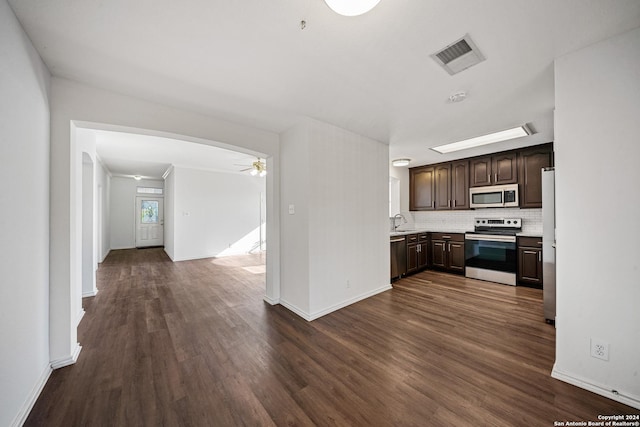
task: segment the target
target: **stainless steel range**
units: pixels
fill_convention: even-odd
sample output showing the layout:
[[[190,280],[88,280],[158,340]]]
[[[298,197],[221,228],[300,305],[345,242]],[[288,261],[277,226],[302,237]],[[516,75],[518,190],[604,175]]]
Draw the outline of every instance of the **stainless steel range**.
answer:
[[[516,286],[517,259],[516,242],[516,234],[522,229],[522,218],[475,218],[475,224],[474,231],[465,234],[465,273],[466,277],[496,282]]]

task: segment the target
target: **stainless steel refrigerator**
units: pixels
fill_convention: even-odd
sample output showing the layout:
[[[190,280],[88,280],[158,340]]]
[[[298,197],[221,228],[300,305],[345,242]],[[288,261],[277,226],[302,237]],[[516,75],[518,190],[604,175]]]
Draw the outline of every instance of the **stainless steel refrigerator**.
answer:
[[[543,232],[543,250],[542,254],[543,266],[543,295],[544,313],[545,319],[548,323],[555,324],[556,312],[556,237],[555,210],[555,172],[554,168],[544,168],[542,171],[542,210]]]

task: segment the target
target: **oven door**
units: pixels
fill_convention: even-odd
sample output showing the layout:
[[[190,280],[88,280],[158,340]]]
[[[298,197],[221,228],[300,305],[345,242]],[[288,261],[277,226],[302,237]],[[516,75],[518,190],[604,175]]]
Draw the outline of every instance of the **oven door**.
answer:
[[[465,258],[466,276],[486,280],[512,285],[516,284],[517,257],[516,246],[516,236],[472,234],[465,234]]]

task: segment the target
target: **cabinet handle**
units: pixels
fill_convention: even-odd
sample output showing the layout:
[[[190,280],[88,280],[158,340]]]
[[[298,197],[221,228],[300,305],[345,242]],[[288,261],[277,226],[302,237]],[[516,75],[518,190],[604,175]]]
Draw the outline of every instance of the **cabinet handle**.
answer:
[[[454,202],[453,206],[455,209],[457,200],[454,199],[453,203]]]
[[[417,251],[418,253],[421,252],[421,246],[419,243],[417,246]]]
[[[538,245],[542,245],[544,243],[540,241],[541,242],[537,242]]]
[[[449,242],[448,247],[448,252],[451,252],[451,245]]]
[[[446,246],[443,242],[442,247],[442,252],[445,252],[445,246]]]
[[[452,236],[444,235],[441,237],[444,239],[450,239],[451,237]]]
[[[497,173],[495,173],[494,176],[494,181],[496,184],[498,180],[497,177]]]
[[[491,178],[489,173],[487,177],[489,183],[491,183]]]
[[[541,262],[542,261],[541,258],[541,252],[538,252],[538,261]]]
[[[433,209],[435,209],[436,205],[435,207],[435,201],[432,202]]]
[[[451,200],[448,200],[448,208],[451,208]]]

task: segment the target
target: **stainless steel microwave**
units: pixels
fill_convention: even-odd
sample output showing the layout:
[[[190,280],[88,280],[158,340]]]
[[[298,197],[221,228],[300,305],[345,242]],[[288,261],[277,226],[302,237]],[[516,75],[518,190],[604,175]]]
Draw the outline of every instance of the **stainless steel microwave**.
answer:
[[[500,185],[470,188],[470,208],[516,207],[520,206],[519,205],[518,184],[509,184],[507,185]]]

